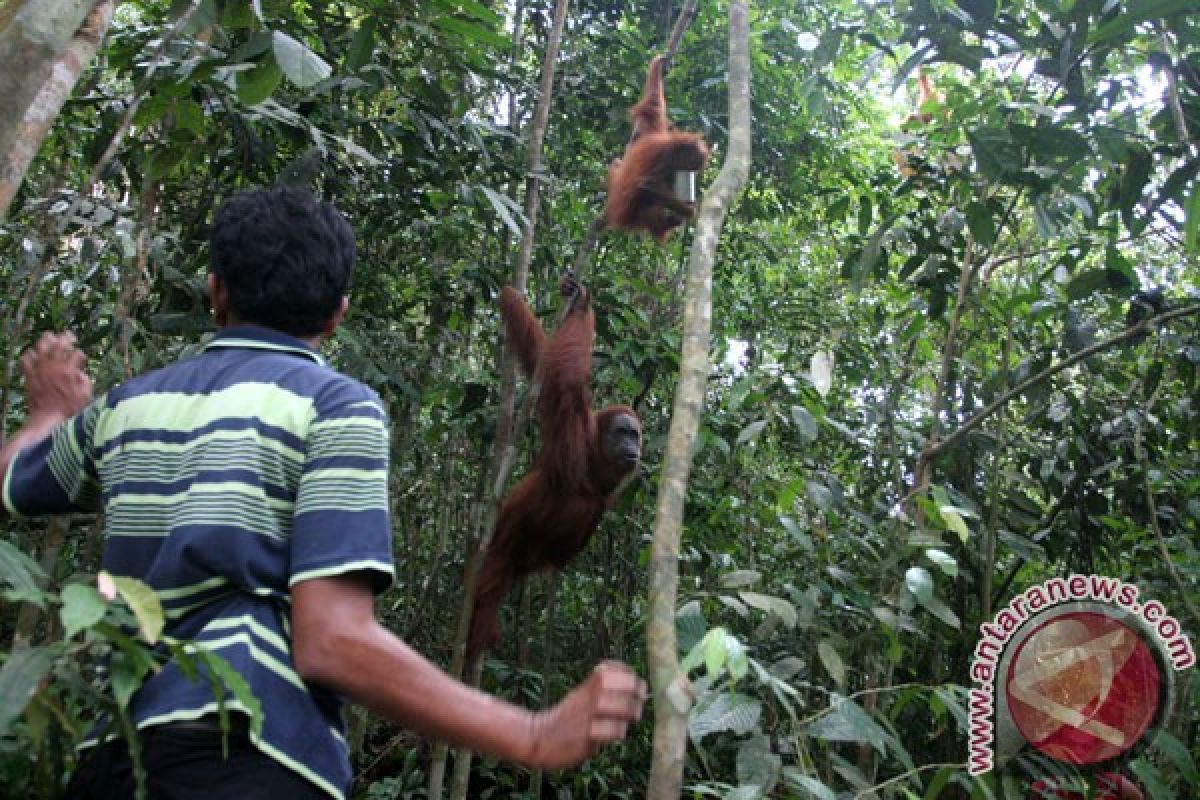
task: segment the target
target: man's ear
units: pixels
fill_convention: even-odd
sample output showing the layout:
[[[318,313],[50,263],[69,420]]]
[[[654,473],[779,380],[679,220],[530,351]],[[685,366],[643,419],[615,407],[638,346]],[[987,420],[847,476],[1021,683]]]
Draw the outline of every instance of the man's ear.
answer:
[[[322,333],[323,336],[327,337],[332,335],[337,327],[341,324],[348,310],[349,302],[347,296],[343,296],[340,304],[328,321]]]
[[[228,288],[211,270],[207,275],[206,282],[209,300],[215,322],[218,328],[223,328],[228,324],[229,303]]]

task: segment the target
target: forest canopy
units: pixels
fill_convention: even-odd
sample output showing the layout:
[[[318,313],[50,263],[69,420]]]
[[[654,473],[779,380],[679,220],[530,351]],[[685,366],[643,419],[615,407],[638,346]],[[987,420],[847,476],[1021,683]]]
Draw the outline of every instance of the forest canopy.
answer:
[[[548,330],[560,319],[559,281],[572,266],[589,286],[597,320],[590,384],[595,407],[628,402],[642,422],[641,466],[581,555],[561,573],[525,580],[502,607],[504,639],[481,664],[481,686],[528,707],[548,706],[602,658],[623,659],[654,679],[647,721],[577,770],[543,774],[461,755],[456,797],[665,797],[647,782],[660,751],[655,716],[678,714],[680,796],[692,798],[1025,798],[1047,780],[1081,793],[1096,777],[1033,746],[998,752],[1004,768],[973,776],[968,763],[979,631],[1031,587],[1074,575],[1112,576],[1162,605],[1181,635],[1162,635],[1160,711],[1145,742],[1104,766],[1157,800],[1194,797],[1200,748],[1200,684],[1169,657],[1200,634],[1200,23],[1193,0],[971,0],[699,2],[683,20],[665,84],[668,117],[678,130],[700,133],[714,152],[696,182],[700,210],[665,241],[598,228],[610,163],[624,152],[651,56],[665,51],[685,4],[447,0],[10,0],[0,4],[0,430],[10,434],[26,416],[18,357],[44,331],[74,330],[98,391],[196,352],[215,328],[206,294],[209,225],[218,202],[241,188],[282,185],[306,188],[339,206],[358,233],[349,315],[324,350],[331,364],[378,391],[390,419],[390,498],[397,582],[376,604],[387,627],[445,668],[454,665],[471,556],[504,494],[538,450],[524,383],[505,354],[497,297],[516,283]],[[86,514],[42,520],[4,519],[0,539],[0,784],[31,798],[59,798],[79,741],[101,709],[119,713],[150,669],[163,609],[144,584],[97,585],[103,521]],[[426,798],[442,751],[382,718],[355,710],[349,723],[356,799]],[[748,5],[748,117],[737,119],[737,14]],[[236,700],[253,706],[236,674],[202,654],[189,656]],[[658,649],[655,611],[665,597],[674,641]],[[698,413],[691,440],[677,437],[682,406]],[[679,520],[663,512],[682,473]],[[744,154],[745,185],[727,189]],[[679,578],[664,589],[663,558]]]

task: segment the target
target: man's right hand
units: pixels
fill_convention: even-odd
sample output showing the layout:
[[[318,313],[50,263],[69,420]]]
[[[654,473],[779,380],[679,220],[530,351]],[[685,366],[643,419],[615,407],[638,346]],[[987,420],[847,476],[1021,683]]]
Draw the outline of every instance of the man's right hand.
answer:
[[[577,765],[591,756],[603,745],[624,740],[630,724],[640,720],[647,691],[646,683],[625,665],[614,661],[606,661],[596,666],[591,675],[551,709],[534,715],[533,748],[528,763],[547,769],[560,769]]]
[[[22,355],[21,364],[25,379],[28,417],[67,419],[79,413],[92,400],[93,385],[85,371],[86,357],[75,346],[75,335],[69,331],[61,334],[44,333],[33,347]]]

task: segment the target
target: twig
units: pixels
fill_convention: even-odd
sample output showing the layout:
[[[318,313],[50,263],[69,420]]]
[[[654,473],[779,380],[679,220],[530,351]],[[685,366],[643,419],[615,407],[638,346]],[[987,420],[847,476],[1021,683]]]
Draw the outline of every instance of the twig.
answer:
[[[1146,414],[1138,414],[1134,429],[1134,453],[1141,467],[1143,489],[1148,509],[1149,524],[1155,538],[1156,544],[1171,580],[1194,625],[1200,625],[1200,615],[1190,599],[1190,593],[1177,570],[1173,559],[1167,547],[1157,518],[1158,510],[1150,480],[1150,467],[1149,458],[1144,446],[1143,435],[1143,420]],[[1147,409],[1152,408],[1159,390],[1166,381],[1159,383],[1145,403]]]
[[[923,772],[947,768],[966,769],[967,764],[951,762],[921,765],[871,787],[861,790],[854,796],[854,800],[858,800],[873,795],[885,787],[898,783]]]
[[[1007,391],[956,429],[953,433],[923,449],[920,458],[921,462],[927,462],[940,455],[963,438],[968,433],[1012,399],[1060,372],[1097,354],[1147,333],[1159,325],[1181,318],[1200,313],[1200,304],[1171,310],[1146,319],[1117,335],[1083,349],[1066,359],[1045,369],[1041,372]]]

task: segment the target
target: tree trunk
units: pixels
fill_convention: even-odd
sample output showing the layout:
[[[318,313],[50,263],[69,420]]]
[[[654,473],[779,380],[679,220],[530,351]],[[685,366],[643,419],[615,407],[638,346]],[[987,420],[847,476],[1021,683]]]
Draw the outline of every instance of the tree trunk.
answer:
[[[749,40],[747,7],[744,0],[731,0],[729,7],[729,153],[714,184],[705,194],[698,213],[686,285],[681,373],[675,400],[658,495],[651,563],[650,616],[647,633],[651,683],[655,696],[655,726],[652,763],[647,794],[648,800],[675,800],[680,796],[686,750],[686,721],[692,698],[685,674],[680,673],[675,624],[678,581],[678,563],[684,501],[710,364],[708,349],[711,324],[711,282],[718,240],[726,214],[747,180],[750,164],[750,137]]]
[[[9,0],[0,9],[0,219],[4,218],[28,167],[87,63],[93,58],[108,28],[113,9],[113,0],[105,0],[97,5],[96,0]]]

